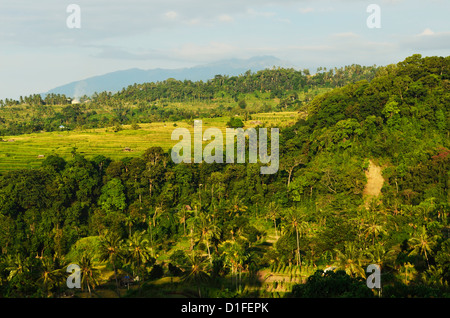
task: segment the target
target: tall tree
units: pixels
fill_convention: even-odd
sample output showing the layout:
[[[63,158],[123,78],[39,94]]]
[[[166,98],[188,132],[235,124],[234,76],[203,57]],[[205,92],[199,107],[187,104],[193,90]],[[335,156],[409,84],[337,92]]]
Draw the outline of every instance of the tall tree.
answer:
[[[335,250],[337,262],[337,269],[343,270],[349,275],[353,277],[357,276],[365,278],[365,272],[362,266],[362,262],[364,257],[361,249],[357,247],[356,243],[352,242],[346,242],[344,246],[344,251],[339,250]]]
[[[284,217],[286,224],[286,231],[295,234],[297,247],[296,252],[296,256],[297,266],[301,266],[300,245],[300,237],[303,233],[308,228],[308,224],[305,220],[305,214],[300,210],[296,208],[289,208],[285,213]]]
[[[202,284],[209,281],[210,277],[208,274],[208,262],[206,258],[194,252],[187,255],[188,257],[187,269],[183,277],[183,281],[190,283],[194,283],[197,287],[198,293],[200,298],[202,297],[200,288]]]
[[[81,286],[82,290],[87,287],[90,297],[92,297],[92,290],[99,284],[99,280],[100,272],[98,268],[94,263],[92,255],[85,253],[84,252],[79,261],[80,270],[81,278]]]
[[[117,259],[123,256],[122,246],[123,242],[119,235],[115,232],[106,232],[105,235],[101,236],[99,244],[99,255],[100,261],[106,261],[110,263],[113,267],[114,274],[116,285],[116,290],[119,297],[120,297],[120,293],[118,280],[117,273],[116,263]]]
[[[408,242],[412,248],[412,250],[408,255],[421,255],[425,256],[426,261],[429,269],[430,267],[429,260],[429,256],[432,252],[433,247],[437,244],[437,239],[440,237],[436,235],[432,236],[428,235],[425,225],[423,225],[418,232],[416,232],[414,236],[409,239]]]
[[[280,216],[280,210],[278,206],[275,202],[270,202],[267,207],[266,212],[268,214],[266,214],[274,223],[274,227],[276,239],[278,240],[278,234],[276,221]]]
[[[143,278],[143,266],[151,260],[152,249],[149,245],[149,240],[147,239],[145,231],[140,232],[135,232],[130,238],[126,240],[126,252],[132,266],[133,270],[139,277],[139,287]]]
[[[52,259],[48,257],[41,257],[41,272],[39,280],[42,283],[43,287],[47,294],[47,296],[50,296],[50,291],[54,285],[59,286],[64,280],[63,266],[58,266],[62,264],[57,260]]]

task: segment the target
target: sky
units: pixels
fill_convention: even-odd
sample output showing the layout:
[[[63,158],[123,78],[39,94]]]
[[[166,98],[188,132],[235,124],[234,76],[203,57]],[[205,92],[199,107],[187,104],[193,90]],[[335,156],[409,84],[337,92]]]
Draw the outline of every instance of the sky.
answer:
[[[354,64],[367,65],[385,65],[399,62],[416,53],[426,56],[448,56],[450,51],[450,0],[220,0],[38,0],[0,0],[0,99],[11,98],[45,92],[60,85],[113,71],[135,68],[145,69],[190,67],[226,59],[270,55],[292,64],[299,69],[308,69],[314,73],[318,67],[331,68]],[[368,17],[371,22],[375,11],[367,11],[370,4],[376,4],[380,9],[380,28],[370,28],[367,23]],[[67,7],[73,3],[81,9],[77,17]],[[79,28],[71,28],[70,22],[79,21]]]

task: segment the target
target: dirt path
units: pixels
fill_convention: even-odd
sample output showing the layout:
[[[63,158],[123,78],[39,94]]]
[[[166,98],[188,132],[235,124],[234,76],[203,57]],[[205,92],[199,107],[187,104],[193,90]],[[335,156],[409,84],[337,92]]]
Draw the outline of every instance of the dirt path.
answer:
[[[365,198],[365,205],[367,208],[372,198],[379,196],[384,182],[384,178],[382,176],[382,168],[376,165],[369,159],[369,168],[367,172],[366,170],[367,183],[364,190],[363,194]]]

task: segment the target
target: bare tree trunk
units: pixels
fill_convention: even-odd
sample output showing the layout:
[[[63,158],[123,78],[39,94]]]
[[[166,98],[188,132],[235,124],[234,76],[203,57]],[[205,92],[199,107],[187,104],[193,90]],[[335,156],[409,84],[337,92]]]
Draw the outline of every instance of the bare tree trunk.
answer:
[[[91,291],[89,283],[89,282],[88,280],[87,285],[89,293],[89,296],[92,297]]]
[[[299,248],[299,236],[298,229],[296,226],[296,231],[297,247],[297,266],[300,265],[301,265],[300,251]]]
[[[117,275],[117,271],[115,266],[115,262],[114,261],[112,262],[115,278],[116,284],[116,288],[118,296],[120,297],[120,293],[118,281]]]

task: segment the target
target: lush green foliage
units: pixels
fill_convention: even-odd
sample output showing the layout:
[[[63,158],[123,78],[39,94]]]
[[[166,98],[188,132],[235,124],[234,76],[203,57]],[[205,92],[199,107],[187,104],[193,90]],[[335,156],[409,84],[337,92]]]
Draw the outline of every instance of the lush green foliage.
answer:
[[[367,298],[374,297],[373,293],[367,288],[365,280],[360,278],[354,278],[348,275],[344,271],[341,270],[337,271],[328,271],[324,273],[323,271],[317,271],[314,275],[310,276],[305,284],[294,285],[291,297],[310,298],[337,298],[341,297],[346,298]]]
[[[0,244],[2,248],[0,267],[1,293],[6,296],[55,296],[65,286],[58,275],[68,261],[79,263],[89,279],[82,282],[89,292],[99,284],[96,267],[102,260],[110,267],[118,290],[120,275],[140,276],[139,286],[144,294],[149,289],[147,283],[164,275],[179,279],[173,286],[196,286],[191,292],[198,296],[266,295],[252,289],[258,283],[258,274],[268,271],[291,276],[293,296],[320,296],[351,297],[370,296],[367,287],[361,288],[367,264],[381,265],[383,287],[388,297],[424,296],[449,296],[449,181],[450,147],[449,142],[450,58],[428,57],[414,55],[397,64],[381,68],[373,79],[355,82],[318,96],[308,104],[309,117],[280,131],[280,171],[273,175],[260,175],[259,164],[173,164],[169,154],[158,147],[149,148],[141,157],[112,160],[102,155],[88,160],[74,150],[70,160],[49,155],[39,169],[12,171],[0,175]],[[168,81],[163,85],[149,84],[154,90],[140,90],[139,86],[131,87],[116,95],[131,101],[171,86],[170,97],[183,99],[183,92],[191,88],[189,83]],[[369,203],[364,193],[369,158],[383,168],[384,181],[381,196]],[[261,84],[264,72],[235,79],[217,77],[209,85],[254,91]],[[293,72],[278,70],[274,87],[299,87],[302,78],[289,77]],[[343,272],[312,273],[311,268],[324,268],[332,265]],[[295,286],[311,275],[305,285]],[[264,76],[267,86],[268,90],[272,81]]]
[[[0,135],[13,135],[42,131],[57,131],[62,129],[95,128],[140,122],[145,123],[159,121],[174,121],[191,118],[226,116],[238,114],[248,114],[278,110],[297,110],[319,92],[363,79],[369,80],[373,78],[377,68],[352,65],[342,68],[337,68],[327,71],[322,69],[314,76],[309,75],[309,70],[299,71],[292,69],[269,69],[253,73],[249,71],[239,76],[230,77],[219,75],[206,82],[179,81],[172,79],[155,83],[134,84],[114,94],[106,92],[96,93],[92,96],[84,96],[75,104],[71,104],[72,100],[63,95],[50,94],[43,98],[38,94],[16,100],[8,99],[0,102]]]

